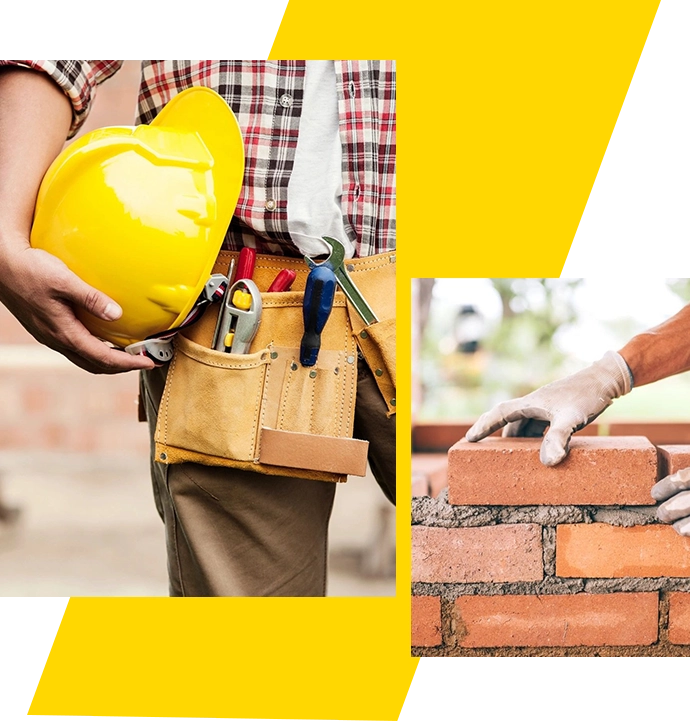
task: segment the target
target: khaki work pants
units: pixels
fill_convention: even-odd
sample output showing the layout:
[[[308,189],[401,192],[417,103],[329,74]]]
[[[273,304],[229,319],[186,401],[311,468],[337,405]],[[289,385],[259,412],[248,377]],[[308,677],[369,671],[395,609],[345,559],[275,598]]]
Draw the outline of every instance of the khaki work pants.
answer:
[[[152,455],[151,470],[156,506],[165,526],[171,596],[324,596],[326,592],[328,526],[337,484],[279,476],[269,476],[247,471],[189,463],[164,465],[154,461]],[[369,463],[381,489],[389,500],[395,504],[395,416],[387,417],[387,409],[368,366],[359,360],[354,437],[369,440]],[[152,438],[165,381],[166,367],[142,373],[142,393]],[[213,410],[209,410],[209,424],[213,416]]]

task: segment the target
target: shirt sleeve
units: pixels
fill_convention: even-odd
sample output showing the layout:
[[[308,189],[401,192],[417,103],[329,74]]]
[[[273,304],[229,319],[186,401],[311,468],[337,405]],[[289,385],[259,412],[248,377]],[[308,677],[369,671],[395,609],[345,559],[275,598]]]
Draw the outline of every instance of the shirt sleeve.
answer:
[[[85,120],[89,113],[97,85],[104,81],[116,72],[122,66],[123,60],[0,60],[0,67],[10,65],[23,67],[40,71],[45,73],[54,80],[67,96],[72,106],[72,123],[68,137],[74,136]]]

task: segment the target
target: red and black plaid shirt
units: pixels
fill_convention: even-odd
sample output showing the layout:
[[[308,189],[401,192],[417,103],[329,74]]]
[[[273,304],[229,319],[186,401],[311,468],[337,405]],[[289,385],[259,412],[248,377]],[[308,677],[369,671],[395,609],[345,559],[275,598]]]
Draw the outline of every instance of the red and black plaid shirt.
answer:
[[[244,245],[256,246],[260,252],[283,255],[300,255],[290,239],[287,223],[287,189],[294,162],[302,105],[306,65],[304,61],[210,61],[143,61],[139,99],[138,122],[149,123],[174,95],[187,88],[201,85],[214,89],[227,101],[237,117],[244,136],[246,159],[245,178],[236,210],[224,244],[225,248],[236,250]],[[396,149],[395,84],[395,61],[335,61],[343,159],[342,196],[341,203],[347,231],[355,245],[356,256],[367,256],[395,249],[395,153]],[[0,61],[30,67],[45,72],[58,83],[73,104],[72,135],[86,118],[97,85],[117,71],[123,61]]]

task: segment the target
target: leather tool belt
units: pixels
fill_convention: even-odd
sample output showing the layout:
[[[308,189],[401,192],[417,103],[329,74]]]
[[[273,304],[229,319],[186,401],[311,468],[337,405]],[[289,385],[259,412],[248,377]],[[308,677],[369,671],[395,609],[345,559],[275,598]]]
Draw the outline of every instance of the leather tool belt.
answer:
[[[190,462],[244,469],[271,475],[283,475],[328,481],[345,481],[348,474],[365,475],[368,442],[352,438],[357,382],[357,359],[359,350],[371,369],[391,416],[395,411],[395,252],[346,261],[347,271],[380,320],[367,327],[341,291],[336,292],[333,309],[321,335],[321,347],[315,367],[300,366],[299,349],[304,328],[302,310],[304,289],[309,269],[302,259],[257,255],[253,279],[263,292],[283,267],[298,273],[291,292],[262,293],[263,310],[259,329],[247,354],[224,353],[210,348],[219,309],[214,305],[195,325],[178,334],[159,411],[155,437],[155,460],[166,464]],[[226,273],[234,252],[221,252],[212,272]]]

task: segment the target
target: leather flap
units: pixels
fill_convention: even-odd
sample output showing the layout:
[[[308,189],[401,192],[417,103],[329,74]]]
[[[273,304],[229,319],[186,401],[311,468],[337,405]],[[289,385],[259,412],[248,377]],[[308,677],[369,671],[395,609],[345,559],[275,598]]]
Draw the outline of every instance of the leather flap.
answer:
[[[369,442],[350,438],[336,437],[293,432],[262,427],[261,432],[259,460],[261,464],[270,464],[299,469],[306,469],[358,476],[365,476]]]

